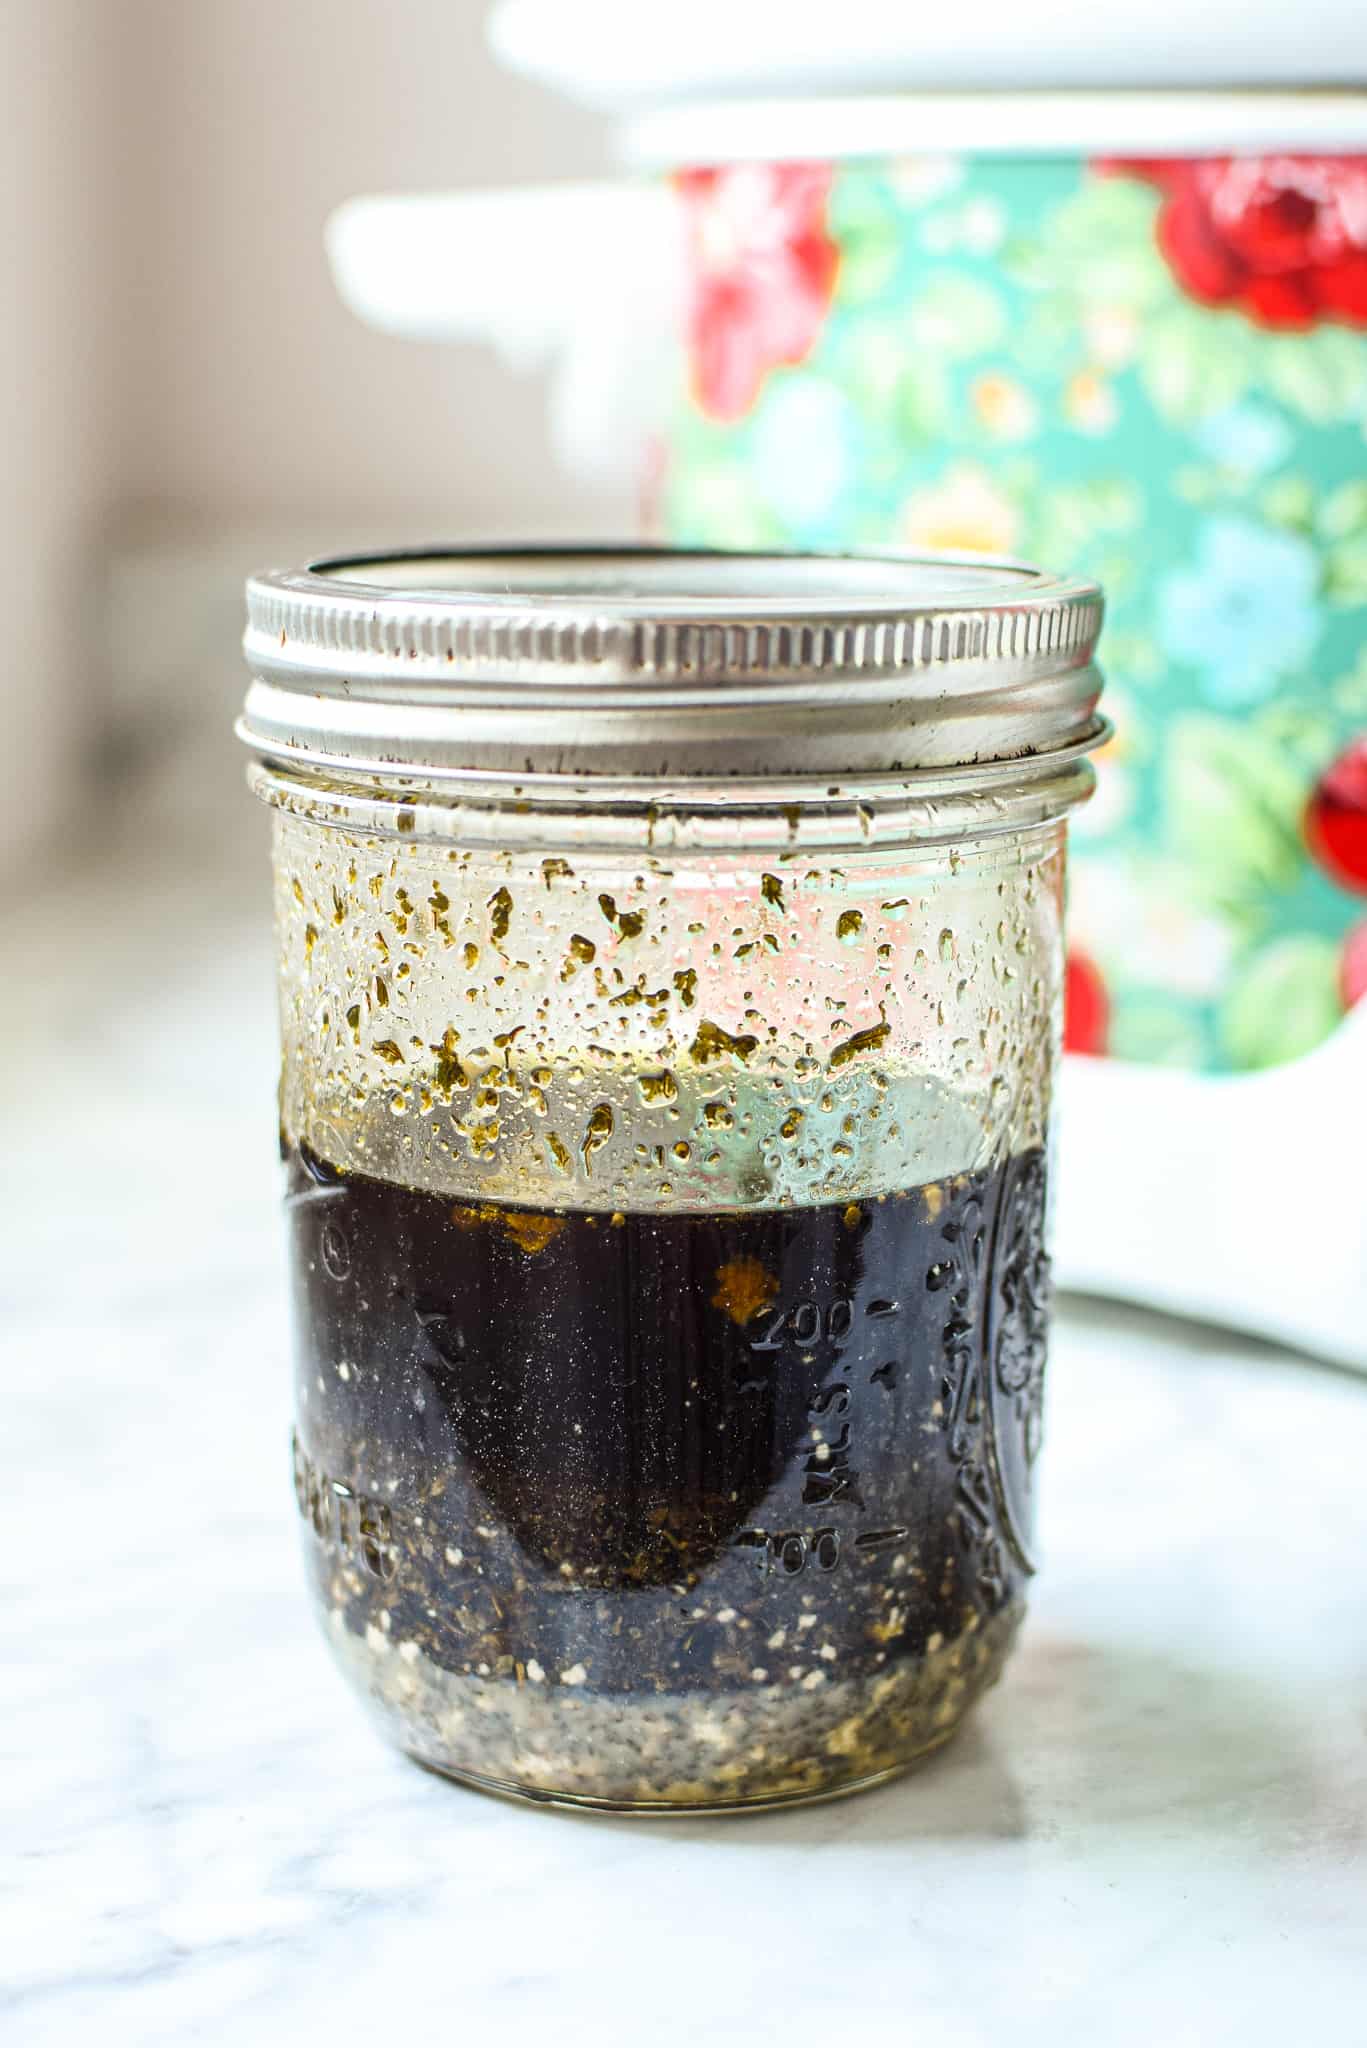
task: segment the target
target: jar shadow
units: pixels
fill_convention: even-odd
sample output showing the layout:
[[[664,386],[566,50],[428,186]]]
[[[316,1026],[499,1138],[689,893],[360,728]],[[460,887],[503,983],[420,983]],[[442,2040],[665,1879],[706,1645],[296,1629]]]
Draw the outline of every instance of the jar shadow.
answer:
[[[1346,1769],[1332,1767],[1332,1737],[1259,1677],[1151,1649],[1037,1633],[1026,1642],[1003,1683],[945,1748],[888,1785],[835,1801],[722,1820],[614,1820],[611,1825],[669,1835],[702,1836],[729,1847],[853,1844],[876,1846],[908,1841],[1117,1840],[1155,1835],[1248,1843],[1251,1825],[1263,1854],[1325,1825],[1367,1847],[1367,1802],[1345,1805]]]

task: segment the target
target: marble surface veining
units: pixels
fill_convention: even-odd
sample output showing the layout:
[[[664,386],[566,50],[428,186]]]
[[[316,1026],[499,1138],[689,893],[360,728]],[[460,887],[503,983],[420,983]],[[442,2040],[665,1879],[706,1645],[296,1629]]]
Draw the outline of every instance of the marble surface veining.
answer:
[[[801,2048],[826,2041],[1198,2046],[1367,2036],[1367,1384],[1217,1334],[1071,1303],[1057,1330],[1042,1481],[1042,1571],[1021,1654],[971,1727],[917,1776],[843,1804],[725,1821],[597,1821],[519,1809],[455,1789],[385,1751],[332,1671],[305,1602],[287,1460],[288,1388],[274,1144],[274,1040],[263,845],[243,804],[228,860],[171,856],[157,840],[15,905],[0,926],[10,990],[4,1084],[4,1468],[1,1480],[0,2038],[11,2048],[101,2044],[498,2041]],[[1291,1208],[1284,1253],[1315,1263],[1311,1218]]]

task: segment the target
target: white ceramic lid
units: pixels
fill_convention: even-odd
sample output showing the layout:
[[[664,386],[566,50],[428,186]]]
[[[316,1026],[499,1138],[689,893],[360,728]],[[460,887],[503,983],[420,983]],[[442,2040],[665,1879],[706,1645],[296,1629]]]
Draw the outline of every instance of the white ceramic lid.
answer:
[[[976,0],[971,8],[936,8],[895,0],[689,0],[687,7],[649,0],[498,0],[488,23],[491,47],[505,65],[586,104],[621,111],[720,97],[900,92],[933,89],[996,91],[1036,88],[1350,87],[1367,79],[1367,7],[1359,0],[1172,0],[1149,0],[1145,6],[1097,6],[1094,0]]]

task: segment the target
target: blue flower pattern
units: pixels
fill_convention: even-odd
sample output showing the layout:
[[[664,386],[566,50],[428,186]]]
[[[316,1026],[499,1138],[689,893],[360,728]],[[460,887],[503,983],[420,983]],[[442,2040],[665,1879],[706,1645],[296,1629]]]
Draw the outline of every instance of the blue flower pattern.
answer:
[[[1193,566],[1171,572],[1159,583],[1157,608],[1159,641],[1170,658],[1197,670],[1207,701],[1224,710],[1265,700],[1286,673],[1307,662],[1319,631],[1316,598],[1318,566],[1314,549],[1298,534],[1268,529],[1241,517],[1213,517],[1200,530]]]

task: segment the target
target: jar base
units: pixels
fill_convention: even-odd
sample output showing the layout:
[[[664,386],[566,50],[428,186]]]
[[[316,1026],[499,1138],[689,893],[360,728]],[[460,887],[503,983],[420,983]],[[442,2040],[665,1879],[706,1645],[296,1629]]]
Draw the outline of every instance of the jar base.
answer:
[[[416,1761],[457,1782],[538,1804],[616,1813],[696,1814],[768,1809],[841,1795],[896,1775],[945,1743],[1002,1671],[1024,1611],[1017,1601],[984,1621],[974,1616],[957,1638],[871,1677],[786,1687],[776,1683],[721,1695],[653,1693],[634,1701],[598,1696],[578,1684],[529,1683],[457,1673],[428,1661],[418,1646],[373,1627],[358,1636],[334,1608],[328,1632],[333,1650],[391,1743]]]
[[[959,1721],[895,1764],[846,1781],[811,1789],[725,1801],[621,1800],[571,1792],[536,1789],[433,1762],[414,1749],[405,1748],[403,1754],[426,1771],[464,1789],[521,1805],[552,1809],[567,1813],[629,1819],[664,1819],[715,1818],[768,1813],[793,1808],[827,1804],[880,1787],[913,1773],[951,1743],[965,1723]]]

